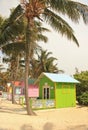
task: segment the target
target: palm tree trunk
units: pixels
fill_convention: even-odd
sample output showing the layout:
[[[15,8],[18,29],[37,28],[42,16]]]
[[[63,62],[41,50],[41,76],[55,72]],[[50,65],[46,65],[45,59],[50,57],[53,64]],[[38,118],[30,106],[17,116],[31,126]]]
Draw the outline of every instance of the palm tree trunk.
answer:
[[[15,104],[15,90],[14,81],[12,84],[12,104]]]
[[[26,102],[27,114],[30,115],[35,115],[35,114],[32,110],[30,102],[30,99],[28,95],[28,80],[29,66],[29,62],[30,62],[29,58],[30,44],[30,30],[29,26],[30,28],[30,23],[28,20],[26,31],[26,37],[25,50],[26,48],[25,57],[25,98]]]
[[[19,65],[19,54],[14,61],[14,65],[12,74],[13,74],[12,78],[14,79],[12,85],[12,104],[15,104],[16,103],[15,98],[15,85],[14,85],[17,78],[17,74]]]
[[[15,80],[15,76],[14,67],[12,65],[11,69],[12,67],[11,71],[11,75],[12,83],[12,104],[15,104],[15,85],[14,87]]]

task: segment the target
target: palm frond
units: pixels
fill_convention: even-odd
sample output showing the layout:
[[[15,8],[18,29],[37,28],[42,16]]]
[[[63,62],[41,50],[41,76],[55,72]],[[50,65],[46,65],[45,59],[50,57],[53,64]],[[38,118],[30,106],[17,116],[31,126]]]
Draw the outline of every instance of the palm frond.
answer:
[[[57,13],[61,13],[68,16],[71,20],[75,22],[79,22],[79,20],[81,17],[80,17],[81,15],[83,19],[85,23],[88,23],[88,6],[81,3],[70,0],[47,0],[47,6],[50,5],[49,8],[52,10],[56,11]]]
[[[66,36],[69,40],[73,40],[77,45],[78,47],[79,45],[79,44],[74,34],[74,32],[72,28],[71,29],[71,25],[70,27],[69,25],[66,21],[56,14],[51,11],[52,10],[46,9],[44,14],[43,15],[43,16],[48,24],[51,25],[52,28],[56,31],[61,33],[61,34]]]
[[[9,21],[12,22],[16,21],[19,20],[20,17],[23,16],[23,10],[21,6],[22,5],[18,5],[13,11],[10,16]],[[14,20],[15,21],[13,21],[13,20]]]
[[[38,41],[42,41],[46,43],[47,43],[48,39],[45,35],[39,34],[38,35],[37,41],[38,39]]]
[[[24,24],[23,22],[20,18],[20,17],[22,14],[22,10],[20,5],[16,7],[16,8],[12,13],[10,17],[11,18],[6,19],[3,24],[1,28],[0,37],[0,45],[7,44],[12,41],[13,41],[14,38],[15,40],[15,36],[18,35],[20,35],[18,34],[23,32],[22,28],[23,30]]]
[[[88,24],[88,6],[77,2],[77,4],[76,2],[78,10],[82,16],[83,20],[85,24]]]
[[[18,53],[17,54],[25,50],[25,46],[24,42],[12,42],[14,43],[7,44],[7,45],[2,47],[2,52],[7,54],[7,56],[10,52],[10,54],[14,52],[14,54]]]

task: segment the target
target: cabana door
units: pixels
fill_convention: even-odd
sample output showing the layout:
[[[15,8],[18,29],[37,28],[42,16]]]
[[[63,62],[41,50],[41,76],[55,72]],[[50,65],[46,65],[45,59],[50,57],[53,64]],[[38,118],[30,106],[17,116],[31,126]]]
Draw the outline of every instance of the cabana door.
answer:
[[[47,85],[46,84],[43,88],[43,99],[49,99],[50,97],[50,87]]]

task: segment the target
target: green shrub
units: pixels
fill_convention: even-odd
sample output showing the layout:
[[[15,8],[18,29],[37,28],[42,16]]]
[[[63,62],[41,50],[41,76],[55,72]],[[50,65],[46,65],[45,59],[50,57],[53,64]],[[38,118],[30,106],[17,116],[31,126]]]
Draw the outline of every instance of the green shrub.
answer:
[[[84,105],[88,106],[88,91],[85,92],[80,96],[77,97],[78,102],[80,105]]]

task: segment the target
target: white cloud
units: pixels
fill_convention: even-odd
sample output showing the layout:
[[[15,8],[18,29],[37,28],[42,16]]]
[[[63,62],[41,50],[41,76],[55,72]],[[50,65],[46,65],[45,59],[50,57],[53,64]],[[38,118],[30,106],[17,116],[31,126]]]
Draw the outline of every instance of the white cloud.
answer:
[[[10,13],[10,9],[17,6],[18,5],[20,0],[0,0],[0,14],[6,17],[8,17]]]

